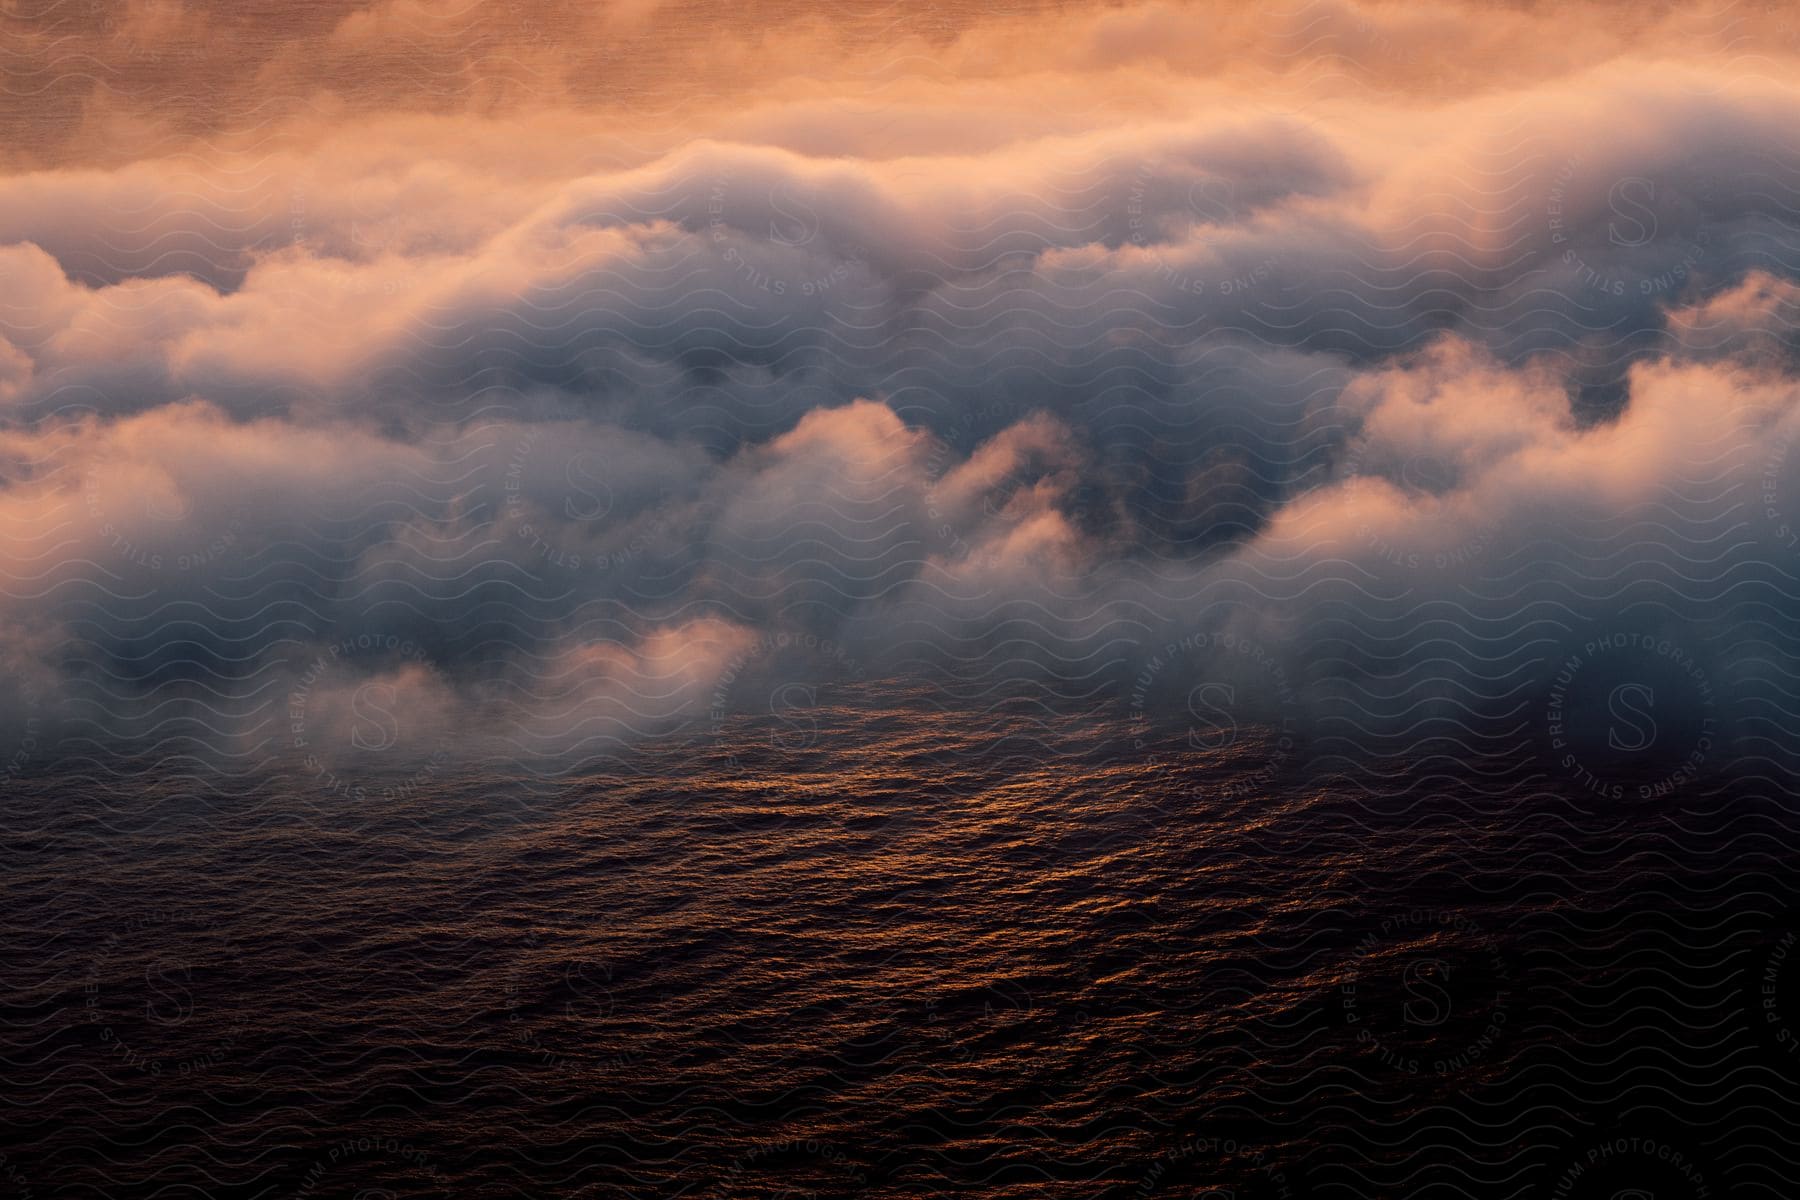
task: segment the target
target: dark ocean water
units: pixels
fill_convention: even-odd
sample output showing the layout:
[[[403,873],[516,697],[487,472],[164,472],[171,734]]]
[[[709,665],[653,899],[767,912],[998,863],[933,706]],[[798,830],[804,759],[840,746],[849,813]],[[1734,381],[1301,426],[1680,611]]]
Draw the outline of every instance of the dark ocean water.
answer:
[[[1212,749],[1157,730],[1030,712],[952,715],[848,703],[818,708],[801,731],[750,721],[638,747],[607,767],[545,780],[446,767],[347,797],[274,763],[241,772],[162,754],[153,767],[72,757],[12,780],[6,794],[1,1195],[18,1196],[697,1196],[1271,1197],[1461,1195],[1714,1197],[1781,1186],[1797,1108],[1793,813],[1768,780],[1711,778],[1668,800],[1598,805],[1525,757],[1446,768],[1424,750],[1352,771],[1307,751],[1271,759],[1270,730]]]

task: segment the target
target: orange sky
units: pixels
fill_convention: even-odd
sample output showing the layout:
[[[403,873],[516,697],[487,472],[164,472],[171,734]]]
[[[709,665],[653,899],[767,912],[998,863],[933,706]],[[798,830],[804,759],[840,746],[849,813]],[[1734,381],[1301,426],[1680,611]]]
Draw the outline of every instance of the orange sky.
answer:
[[[68,635],[58,587],[216,600],[246,560],[347,563],[348,580],[306,582],[312,629],[360,630],[385,586],[430,629],[455,625],[473,572],[545,589],[527,649],[604,699],[642,662],[668,662],[694,696],[733,648],[795,621],[876,661],[894,628],[976,646],[1019,606],[1047,615],[1024,652],[1057,661],[1219,611],[1201,598],[1254,592],[1257,637],[1306,661],[1316,570],[1384,580],[1395,596],[1455,591],[1472,548],[1496,557],[1566,533],[1552,508],[1655,512],[1669,486],[1720,468],[1747,487],[1797,428],[1781,326],[1794,309],[1795,19],[1782,7],[1157,3],[823,8],[644,2],[599,7],[405,0],[276,6],[58,1],[7,9],[0,145],[0,569],[20,584],[0,602],[0,651],[50,664]],[[410,662],[407,685],[454,687],[423,666]]]

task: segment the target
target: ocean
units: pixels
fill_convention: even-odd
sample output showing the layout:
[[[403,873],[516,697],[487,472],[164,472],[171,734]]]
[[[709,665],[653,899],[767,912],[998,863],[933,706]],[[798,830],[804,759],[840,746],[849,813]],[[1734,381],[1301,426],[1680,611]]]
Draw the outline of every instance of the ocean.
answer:
[[[1216,747],[1124,709],[1071,716],[1024,704],[956,714],[855,685],[820,694],[801,720],[736,717],[642,743],[564,777],[400,768],[353,795],[272,762],[234,773],[200,761],[143,772],[97,757],[13,778],[5,794],[5,1181],[11,1196],[507,1196],[882,1197],[1723,1196],[1788,1166],[1768,1129],[1800,1078],[1790,803],[1768,779],[1708,777],[1676,797],[1602,802],[1525,758],[1436,771],[1428,754],[1347,771],[1302,745],[1277,759],[1278,730],[1246,727]]]

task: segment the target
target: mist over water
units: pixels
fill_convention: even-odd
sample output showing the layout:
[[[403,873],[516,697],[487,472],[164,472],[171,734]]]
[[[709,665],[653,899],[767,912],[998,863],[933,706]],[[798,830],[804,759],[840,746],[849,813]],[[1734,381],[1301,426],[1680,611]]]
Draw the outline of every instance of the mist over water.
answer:
[[[33,0],[0,11],[0,1196],[59,1197],[1517,1197],[1791,1197],[1800,1095],[1793,750],[1800,711],[1800,270],[1799,25],[1779,5],[1410,3],[814,3]]]

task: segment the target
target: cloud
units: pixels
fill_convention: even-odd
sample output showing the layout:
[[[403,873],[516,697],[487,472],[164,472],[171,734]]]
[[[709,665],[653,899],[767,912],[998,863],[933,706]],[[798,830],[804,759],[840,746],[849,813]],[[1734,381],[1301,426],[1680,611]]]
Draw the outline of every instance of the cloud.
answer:
[[[717,88],[679,110],[593,91],[576,50],[540,36],[590,19],[531,5],[514,22],[444,5],[320,6],[230,70],[243,31],[214,9],[160,5],[73,35],[109,64],[208,30],[192,80],[220,79],[227,108],[263,114],[255,134],[168,126],[154,81],[79,110],[48,100],[30,164],[0,179],[1,637],[64,734],[104,742],[181,735],[247,752],[290,745],[281,698],[317,654],[367,637],[412,650],[343,663],[307,718],[344,744],[366,711],[408,712],[447,747],[570,761],[707,720],[716,688],[771,636],[835,646],[775,675],[848,672],[1086,705],[1112,697],[1172,638],[1193,661],[1260,648],[1234,689],[1272,688],[1327,744],[1420,730],[1474,741],[1517,729],[1574,645],[1613,630],[1672,639],[1741,700],[1730,735],[1755,740],[1786,686],[1785,551],[1792,467],[1795,164],[1785,148],[1800,102],[1788,76],[1733,57],[1733,38],[1757,34],[1773,57],[1792,51],[1766,15],[1578,23],[1530,10],[1392,9],[1322,2],[1287,13],[1151,4],[903,29],[881,45],[798,12],[769,31],[753,77],[744,44],[664,45]],[[593,16],[630,79],[670,12],[627,4]],[[430,83],[372,72],[387,45],[423,37]],[[332,42],[312,82],[296,73],[303,37]]]

